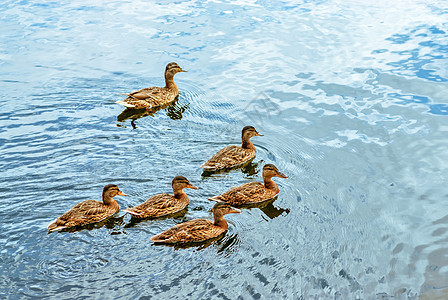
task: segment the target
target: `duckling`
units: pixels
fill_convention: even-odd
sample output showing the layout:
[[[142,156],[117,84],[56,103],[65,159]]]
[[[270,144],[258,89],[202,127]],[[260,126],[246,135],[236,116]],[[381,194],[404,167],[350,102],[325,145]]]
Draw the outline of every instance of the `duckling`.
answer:
[[[78,203],[68,211],[50,223],[47,228],[49,232],[60,230],[72,227],[85,225],[102,221],[113,215],[119,211],[119,204],[112,198],[118,195],[123,196],[127,196],[119,190],[117,186],[113,184],[108,184],[103,189],[102,198],[102,202],[93,200],[88,200]]]
[[[187,195],[183,190],[184,188],[199,189],[191,184],[184,176],[176,176],[172,181],[172,185],[174,196],[166,193],[159,194],[152,196],[143,203],[137,206],[122,210],[132,215],[130,217],[140,219],[146,218],[156,218],[173,214],[182,210],[189,204],[189,199]]]
[[[245,126],[242,130],[242,145],[238,146],[234,145],[228,146],[222,149],[214,155],[205,163],[201,167],[205,171],[212,172],[224,169],[228,169],[236,167],[248,162],[254,158],[256,153],[256,148],[250,140],[251,137],[256,136],[263,136],[259,134],[253,126]]]
[[[264,184],[260,182],[249,182],[237,187],[232,188],[228,191],[220,195],[209,198],[209,200],[228,203],[228,204],[238,206],[242,205],[259,203],[274,198],[279,193],[279,189],[276,183],[272,179],[272,177],[289,178],[282,173],[272,164],[266,164],[263,168],[263,173],[262,173]]]
[[[115,103],[121,104],[128,108],[136,109],[140,109],[144,108],[149,109],[155,108],[173,102],[177,97],[179,92],[178,88],[173,79],[175,74],[181,72],[188,72],[180,67],[175,62],[171,62],[166,66],[165,73],[165,87],[152,87],[141,89],[125,95],[129,96],[122,101],[118,101]]]
[[[203,219],[195,219],[177,225],[149,239],[155,243],[172,244],[182,244],[196,242],[203,242],[210,239],[218,237],[227,231],[228,225],[223,216],[230,213],[242,213],[239,209],[234,208],[227,204],[219,202],[215,204],[212,210],[214,217],[214,221]]]

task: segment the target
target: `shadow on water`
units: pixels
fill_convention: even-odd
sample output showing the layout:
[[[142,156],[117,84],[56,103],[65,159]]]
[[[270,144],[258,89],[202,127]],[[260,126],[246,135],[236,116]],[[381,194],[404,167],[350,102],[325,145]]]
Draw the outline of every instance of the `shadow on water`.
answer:
[[[149,109],[144,108],[140,109],[127,108],[121,113],[117,117],[117,122],[123,122],[129,119],[131,120],[131,124],[134,129],[136,128],[134,121],[141,118],[148,116],[154,117],[155,114],[159,111],[166,108],[166,115],[173,120],[179,120],[183,118],[183,114],[190,106],[189,102],[180,104],[177,97],[174,101],[168,104],[156,107]],[[117,126],[122,127],[118,123]]]
[[[289,208],[278,208],[273,205],[273,203],[275,200],[274,198],[272,201],[268,201],[269,203],[262,207],[259,207],[259,209],[263,211],[265,215],[271,219],[273,219],[285,213],[285,215],[289,214],[290,210]]]
[[[241,168],[241,172],[247,175],[247,176],[251,176],[259,173],[258,165],[262,163],[264,161],[260,161],[255,163],[254,164],[253,159],[242,164],[235,166],[231,168],[222,169],[214,171],[204,170],[202,174],[202,179],[204,179],[213,175],[218,174],[227,173],[238,169]]]
[[[188,207],[187,207],[182,210],[174,213],[159,217],[155,218],[147,217],[149,218],[137,218],[133,216],[132,215],[130,221],[123,227],[126,228],[131,228],[137,225],[142,222],[147,221],[159,220],[184,218],[188,211]]]
[[[175,250],[192,248],[196,248],[196,250],[200,250],[204,249],[221,240],[226,235],[226,231],[218,236],[201,242],[193,242],[178,244],[170,244],[161,242],[153,243],[152,247],[153,246],[164,246],[173,247]]]
[[[252,161],[249,162],[243,166],[241,168],[242,173],[248,175],[246,176],[251,176],[255,175],[259,173],[259,169],[258,166],[263,163],[262,159],[261,161],[255,163]]]
[[[104,226],[105,227],[110,230],[112,230],[111,235],[121,234],[122,233],[120,229],[123,226],[124,222],[124,216],[119,216],[121,217],[111,217],[106,219],[99,222],[84,225],[80,226],[75,226],[60,230],[56,231],[59,232],[67,232],[71,233],[84,230],[91,230],[98,229]],[[50,234],[51,232],[47,233]]]
[[[228,234],[228,232],[225,232],[220,235],[214,238],[201,242],[193,242],[182,244],[153,243],[152,247],[153,246],[165,246],[172,247],[176,250],[183,249],[187,249],[196,248],[193,250],[198,251],[203,250],[211,246],[216,249],[218,254],[229,254],[233,253],[235,246],[239,244],[238,234],[236,233],[232,234]]]
[[[166,108],[166,114],[170,119],[175,120],[181,120],[183,116],[183,114],[190,106],[190,104],[189,103],[185,103],[181,104],[178,102],[176,102]]]
[[[275,197],[262,202],[257,203],[240,205],[236,206],[237,207],[241,209],[248,209],[257,208],[261,210],[269,219],[273,219],[283,214],[283,213],[287,214],[291,211],[290,210],[289,208],[278,208],[273,205],[273,204],[279,196],[275,196]]]
[[[230,253],[234,252],[233,249],[239,242],[238,235],[239,234],[236,233],[229,235],[222,239],[221,239],[215,243],[218,248],[217,252],[220,253]]]

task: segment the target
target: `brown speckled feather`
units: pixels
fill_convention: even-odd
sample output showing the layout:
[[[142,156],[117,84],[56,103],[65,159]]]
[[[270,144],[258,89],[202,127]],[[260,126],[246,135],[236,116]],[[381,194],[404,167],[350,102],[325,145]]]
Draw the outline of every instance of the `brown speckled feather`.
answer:
[[[79,226],[98,222],[107,218],[111,216],[119,211],[119,207],[118,203],[114,201],[111,205],[106,205],[102,202],[97,201],[93,200],[87,200],[77,204],[72,208],[68,211],[59,217],[47,227],[50,230],[54,230],[57,228],[67,228],[75,226]]]
[[[123,210],[129,213],[136,218],[155,218],[175,213],[184,209],[189,203],[189,199],[185,194],[183,197],[177,198],[172,195],[165,193],[152,196],[143,203],[137,206]]]
[[[149,88],[146,88],[130,93],[126,99],[116,102],[128,107],[136,109],[148,108],[149,109],[168,104],[174,101],[178,95],[178,91],[177,87],[175,88],[159,87],[153,87]]]
[[[218,226],[216,226],[213,221],[208,220],[204,219],[194,219],[177,225],[159,234],[152,237],[151,241],[158,243],[174,244],[179,243],[202,242],[207,240],[218,236],[225,232],[228,229]]]
[[[231,205],[238,206],[238,205],[251,204],[265,201],[273,198],[279,193],[274,190],[268,189],[261,183],[259,182],[249,182],[237,187],[232,188],[228,191],[218,196],[209,199],[214,200],[223,201]]]
[[[232,145],[226,147],[222,149],[218,152],[205,163],[201,167],[207,170],[213,171],[214,170],[229,168],[235,167],[248,161],[254,158],[256,153],[256,149],[245,149],[240,146]]]

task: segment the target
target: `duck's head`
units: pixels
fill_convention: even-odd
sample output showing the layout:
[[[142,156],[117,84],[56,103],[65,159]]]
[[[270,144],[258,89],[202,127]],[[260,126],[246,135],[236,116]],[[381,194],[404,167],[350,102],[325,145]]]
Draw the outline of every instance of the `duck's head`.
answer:
[[[120,191],[117,185],[113,184],[108,184],[103,188],[103,192],[102,195],[103,199],[108,198],[112,198],[118,195],[123,196],[127,196],[127,195]]]
[[[170,63],[166,65],[165,73],[166,75],[170,74],[170,75],[174,76],[174,74],[181,72],[187,72],[187,71],[182,69],[177,63],[173,62]]]
[[[218,202],[213,206],[212,211],[216,221],[216,219],[218,219],[222,218],[225,215],[231,213],[241,213],[241,210],[238,209],[230,206],[230,205],[224,202]]]
[[[288,178],[285,174],[281,173],[277,168],[277,167],[272,164],[266,164],[263,168],[263,178],[268,178],[277,177],[284,178]]]
[[[244,140],[250,138],[254,136],[264,136],[260,134],[259,134],[253,126],[245,126],[242,130],[242,139]]]
[[[198,189],[198,188],[192,185],[188,180],[188,179],[182,176],[176,176],[172,181],[173,192],[174,191],[180,191],[184,189],[185,188]]]

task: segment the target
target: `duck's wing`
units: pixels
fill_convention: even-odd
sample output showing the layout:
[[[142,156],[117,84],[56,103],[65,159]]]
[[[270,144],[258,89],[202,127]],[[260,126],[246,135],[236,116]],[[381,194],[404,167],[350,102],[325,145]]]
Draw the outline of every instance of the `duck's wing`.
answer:
[[[160,87],[152,87],[148,88],[145,88],[128,94],[128,97],[138,100],[144,100],[157,98],[157,95],[164,93],[166,90],[166,88]]]
[[[128,96],[125,100],[117,101],[116,103],[124,105],[125,107],[137,109],[148,108],[159,106],[160,100],[158,96],[161,93],[163,93],[163,88],[155,87],[146,88],[135,91],[126,95]]]
[[[170,102],[174,101],[179,91],[177,91],[163,87],[149,87],[151,88],[146,88],[127,94],[127,98],[121,101],[115,102],[125,106],[129,108],[139,109],[144,108],[155,108],[161,106]]]
[[[276,195],[272,191],[265,188],[261,182],[250,182],[237,187],[234,187],[224,193],[220,195],[209,198],[210,200],[217,201],[226,202],[232,205],[241,205],[261,202],[270,199]]]
[[[93,200],[87,200],[79,203],[78,203],[74,206],[68,211],[59,217],[62,220],[68,220],[74,218],[84,218],[85,216],[94,214],[96,210],[101,210],[104,206],[105,205],[101,202]]]
[[[124,211],[130,213],[133,217],[140,218],[146,218],[153,217],[151,218],[160,217],[166,215],[172,214],[181,210],[185,208],[188,203],[188,196],[181,199],[176,198],[172,195],[165,193],[162,194],[158,194],[153,196],[148,199],[143,203],[137,206],[123,210]]]
[[[223,233],[226,230],[214,225],[213,221],[208,220],[204,219],[194,219],[177,225],[155,236],[151,237],[151,241],[158,243],[163,243],[172,244],[179,243],[200,242],[216,237]]]
[[[245,149],[239,146],[233,145],[224,148],[219,151],[214,155],[205,163],[200,167],[206,170],[212,171],[216,170],[235,167],[236,166],[244,163],[255,157],[255,151],[250,149]]]
[[[77,204],[68,211],[49,224],[47,228],[50,231],[52,231],[75,226],[79,226],[100,221],[112,215],[118,211],[118,207],[114,207],[106,206],[101,202],[93,200],[87,200]]]

